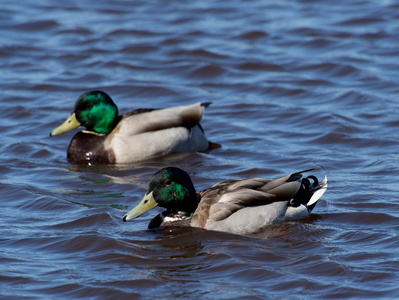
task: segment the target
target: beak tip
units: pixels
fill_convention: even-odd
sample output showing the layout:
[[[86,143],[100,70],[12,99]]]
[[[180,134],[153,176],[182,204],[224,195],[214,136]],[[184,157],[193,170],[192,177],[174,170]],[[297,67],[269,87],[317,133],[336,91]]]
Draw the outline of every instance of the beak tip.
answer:
[[[155,200],[153,196],[153,195],[152,191],[150,194],[146,194],[143,199],[142,199],[138,205],[129,211],[124,215],[122,221],[126,222],[130,220],[135,219],[141,216],[150,210],[158,205]]]
[[[53,130],[50,134],[50,136],[52,136],[59,135],[72,130],[80,126],[81,125],[79,121],[77,119],[75,115],[75,113],[72,113],[62,124]]]

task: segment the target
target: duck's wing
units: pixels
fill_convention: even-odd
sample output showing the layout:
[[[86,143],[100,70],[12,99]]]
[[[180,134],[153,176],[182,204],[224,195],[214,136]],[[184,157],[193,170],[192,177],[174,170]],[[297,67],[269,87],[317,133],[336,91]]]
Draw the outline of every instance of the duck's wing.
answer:
[[[200,202],[191,219],[191,226],[196,227],[205,228],[206,223],[210,217],[211,206],[218,202],[225,193],[229,186],[236,183],[240,181],[239,179],[235,180],[229,180],[218,183],[208,189],[198,192],[198,197],[200,198]]]
[[[302,185],[301,176],[301,172],[297,172],[273,180],[262,178],[255,178],[236,180],[232,180],[219,183],[209,189],[199,192],[201,199],[200,203],[192,218],[191,222],[192,226],[204,228],[208,220],[215,221],[220,221],[226,219],[236,212],[244,208],[250,207],[263,206],[274,203],[285,202],[289,203],[296,196]],[[307,200],[311,199],[311,192]]]
[[[175,127],[181,127],[192,128],[199,123],[204,113],[205,108],[210,104],[206,103],[204,104],[198,103],[190,105],[153,110],[147,109],[135,110],[134,112],[122,115],[122,119],[113,132],[128,136],[136,135],[147,132],[152,132]]]

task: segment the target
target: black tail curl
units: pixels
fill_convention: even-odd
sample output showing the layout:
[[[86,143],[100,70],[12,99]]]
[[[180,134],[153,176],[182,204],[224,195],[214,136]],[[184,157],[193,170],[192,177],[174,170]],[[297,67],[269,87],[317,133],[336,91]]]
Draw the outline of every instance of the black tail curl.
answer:
[[[297,207],[301,205],[301,204],[306,206],[309,201],[314,193],[314,192],[320,188],[318,179],[315,176],[311,175],[301,180],[301,186],[300,188],[294,197],[290,202],[290,206]],[[317,202],[307,208],[310,212],[313,209]]]

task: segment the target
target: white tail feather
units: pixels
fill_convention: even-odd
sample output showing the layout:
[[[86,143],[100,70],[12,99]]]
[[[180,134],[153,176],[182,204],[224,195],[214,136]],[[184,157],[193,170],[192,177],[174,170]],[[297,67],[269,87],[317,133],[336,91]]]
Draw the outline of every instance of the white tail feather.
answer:
[[[317,202],[322,196],[325,192],[327,188],[328,184],[327,183],[327,176],[325,176],[325,179],[320,183],[319,184],[320,188],[314,193],[309,201],[306,205],[306,206],[310,206]]]

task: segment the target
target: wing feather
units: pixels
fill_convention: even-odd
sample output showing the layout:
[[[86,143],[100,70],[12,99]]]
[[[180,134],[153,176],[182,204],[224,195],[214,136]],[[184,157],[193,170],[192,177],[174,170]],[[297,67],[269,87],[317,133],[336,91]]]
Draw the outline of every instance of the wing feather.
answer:
[[[117,126],[115,132],[127,136],[137,135],[146,132],[151,132],[176,127],[182,127],[191,128],[199,123],[203,115],[205,108],[200,103],[190,105],[154,110],[145,110],[140,113],[128,115],[122,119],[122,120]]]
[[[300,188],[301,184],[298,180],[290,181],[292,174],[272,180],[263,178],[239,179],[220,182],[209,189],[199,192],[201,197],[201,201],[191,220],[192,226],[204,228],[208,219],[215,221],[219,221],[227,218],[234,213],[243,208],[270,204],[275,202],[288,201],[292,199]]]

